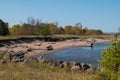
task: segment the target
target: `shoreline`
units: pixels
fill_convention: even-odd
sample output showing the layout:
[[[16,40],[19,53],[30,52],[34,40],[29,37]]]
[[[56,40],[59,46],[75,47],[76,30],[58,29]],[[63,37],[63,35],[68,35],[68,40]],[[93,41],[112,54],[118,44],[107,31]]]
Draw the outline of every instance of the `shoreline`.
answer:
[[[75,45],[64,47],[63,47],[56,49],[51,50],[44,53],[44,55],[42,52],[42,56],[48,55],[49,54],[53,54],[60,51],[72,48],[81,47],[91,47],[85,44],[83,45]],[[107,41],[100,41],[93,43],[95,44],[99,43],[110,42],[110,40],[105,40]],[[35,56],[39,55],[41,54],[37,54]]]
[[[85,40],[81,41],[79,40],[81,39],[67,39],[69,40],[54,42],[43,42],[39,40],[36,40],[32,42],[28,43],[23,42],[23,43],[11,45],[6,47],[2,47],[1,46],[0,51],[3,51],[8,50],[8,52],[14,51],[15,52],[24,51],[22,52],[27,52],[26,57],[30,57],[38,55],[44,55],[42,56],[49,54],[50,54],[63,50],[76,47],[88,47],[89,45],[90,44],[86,41]],[[110,40],[104,39],[95,39],[96,43],[95,41],[95,45],[97,43],[106,42],[110,42]],[[46,46],[47,47],[51,45],[53,48],[53,50],[47,50]],[[32,51],[28,51],[28,49],[32,49]]]

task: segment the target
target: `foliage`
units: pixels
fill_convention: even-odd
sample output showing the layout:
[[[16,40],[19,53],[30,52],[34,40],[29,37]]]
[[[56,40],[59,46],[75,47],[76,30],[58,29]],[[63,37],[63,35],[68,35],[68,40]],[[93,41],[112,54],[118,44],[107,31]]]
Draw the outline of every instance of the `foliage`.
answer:
[[[90,29],[92,30],[87,30],[86,29],[85,34],[90,35],[99,35],[104,33],[100,30],[96,30]]]
[[[100,30],[95,30],[93,29],[91,30],[86,27],[84,29],[81,23],[77,23],[73,26],[69,25],[68,26],[60,27],[56,24],[58,23],[42,23],[41,20],[32,18],[31,16],[30,18],[28,18],[27,22],[26,22],[21,25],[18,24],[13,26],[14,27],[10,28],[11,35],[16,35],[20,36],[23,35],[21,36],[32,35],[40,35],[38,34],[46,36],[49,35],[63,34],[72,35],[99,35],[104,33]],[[48,27],[45,26],[47,25]]]
[[[65,25],[64,30],[66,34],[71,34],[71,30],[72,26],[66,26]]]
[[[5,36],[9,34],[8,23],[4,22],[0,19],[0,34],[1,36]]]
[[[57,25],[56,25],[52,23],[47,25],[49,26],[49,29],[51,34],[56,34],[57,32]]]
[[[14,35],[18,35],[19,33],[20,28],[21,28],[19,24],[15,25],[13,25],[11,29],[10,27],[10,33]]]
[[[120,73],[120,41],[115,41],[117,42],[113,42],[112,41],[111,46],[110,46],[105,49],[106,50],[102,52],[102,60],[98,61],[100,62],[100,71],[99,69],[97,73],[98,77],[97,75],[97,80],[119,80],[120,78],[119,79]]]
[[[50,35],[49,25],[45,25],[40,31],[40,35],[45,36]]]

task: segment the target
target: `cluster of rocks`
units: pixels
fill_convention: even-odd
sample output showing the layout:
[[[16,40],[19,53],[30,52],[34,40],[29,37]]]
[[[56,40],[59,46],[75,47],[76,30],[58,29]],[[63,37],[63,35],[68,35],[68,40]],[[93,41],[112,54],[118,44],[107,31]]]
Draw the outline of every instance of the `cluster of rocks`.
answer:
[[[83,72],[92,73],[96,70],[95,69],[93,66],[94,65],[82,63],[78,63],[75,61],[70,62],[66,61],[62,61],[50,60],[43,60],[42,63],[48,64],[48,65],[62,68],[67,68],[71,70]]]
[[[78,71],[82,72],[81,71],[85,72],[92,73],[96,70],[95,69],[91,64],[79,63],[75,61],[70,62],[66,61],[62,61],[52,60],[47,60],[43,59],[43,55],[40,59],[35,58],[37,57],[32,57],[32,60],[36,60],[36,62],[41,62],[42,64],[46,64],[54,67],[67,68],[70,70]],[[17,52],[13,52],[8,55],[7,55],[11,63],[12,62],[16,63],[23,62],[25,63],[28,62],[31,58],[26,57],[28,58],[25,57],[26,52],[24,52],[20,51],[20,52],[15,53]],[[2,59],[2,63],[5,63],[5,57],[3,61]],[[31,63],[32,65],[32,62]]]
[[[25,53],[27,52],[20,51],[19,52],[15,53],[17,52],[14,52],[10,54],[9,53],[9,58],[11,62],[24,62],[25,58]]]
[[[14,63],[20,62],[24,62],[25,58],[26,60],[25,56],[26,52],[20,51],[18,52],[9,52],[5,54],[4,55],[1,59],[0,58],[1,63],[5,63],[9,61],[10,62],[16,62]],[[5,53],[4,51],[3,53]],[[2,54],[2,53],[1,52],[1,54]]]
[[[24,45],[14,45],[14,46],[7,46],[5,51],[0,51],[2,53],[2,52],[5,52],[6,53],[3,59],[4,61],[6,58],[9,58],[10,61],[12,62],[24,62],[25,59],[25,54],[29,54],[29,52],[35,53],[35,50],[41,50],[41,48],[31,48],[32,47],[24,46]],[[54,48],[50,45],[47,46],[46,49],[44,49],[44,50],[53,50]],[[14,51],[14,48],[18,48],[21,47],[21,49],[24,49],[24,50],[18,50],[17,52],[16,51]],[[39,46],[39,45],[36,45]],[[41,43],[40,43],[41,44]],[[42,50],[43,50],[43,49]]]

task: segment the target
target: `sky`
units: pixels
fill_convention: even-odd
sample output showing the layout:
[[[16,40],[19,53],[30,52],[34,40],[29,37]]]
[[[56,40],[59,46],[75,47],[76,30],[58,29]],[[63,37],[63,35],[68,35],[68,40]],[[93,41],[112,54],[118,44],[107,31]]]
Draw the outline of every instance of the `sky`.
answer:
[[[72,25],[73,27],[76,23],[80,22],[83,26],[83,28],[87,27],[90,29],[99,29],[103,31],[104,32],[118,32],[118,30],[120,27],[120,0],[0,0],[0,19],[1,19],[6,22],[8,22],[10,27],[16,24],[21,24],[28,21],[26,20],[31,17],[39,19],[43,22],[49,22],[47,23],[57,22],[58,24],[58,26]]]

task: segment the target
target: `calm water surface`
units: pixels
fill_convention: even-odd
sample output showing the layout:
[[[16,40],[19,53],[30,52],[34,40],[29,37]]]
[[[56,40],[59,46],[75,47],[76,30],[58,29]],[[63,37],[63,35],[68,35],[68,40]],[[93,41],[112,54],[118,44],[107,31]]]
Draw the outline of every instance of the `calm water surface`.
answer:
[[[84,63],[88,63],[94,65],[96,68],[98,64],[97,61],[98,60],[103,59],[101,57],[101,53],[105,48],[105,47],[110,45],[110,43],[108,42],[103,42],[105,43],[100,43],[94,44],[93,48],[87,47],[77,47],[68,49],[53,53],[54,54],[47,54],[44,58],[48,60],[53,60],[68,61],[76,61],[82,63],[83,62]]]

